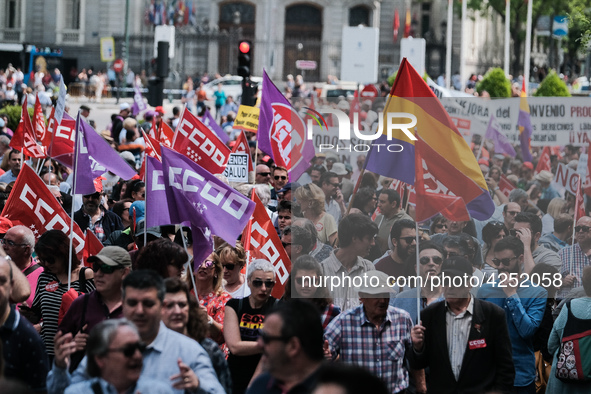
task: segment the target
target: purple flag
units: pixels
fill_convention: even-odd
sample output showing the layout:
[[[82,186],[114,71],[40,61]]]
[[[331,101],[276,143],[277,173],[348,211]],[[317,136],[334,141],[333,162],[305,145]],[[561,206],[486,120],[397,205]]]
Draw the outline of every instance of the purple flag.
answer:
[[[273,119],[274,115],[272,105],[274,103],[279,103],[291,106],[289,102],[273,83],[264,69],[263,74],[263,82],[260,106],[260,110],[258,130],[257,136],[259,149],[273,157],[273,153],[270,140],[270,135],[273,124]]]
[[[207,108],[206,108],[203,116],[200,120],[219,137],[220,140],[226,145],[229,141],[229,137],[218,124],[212,116]]]
[[[104,173],[108,170],[126,180],[131,178],[137,174],[112,148],[97,132],[80,117],[79,112],[76,120],[75,153],[75,159],[77,153],[77,161],[74,166],[75,180],[75,188],[74,193],[83,195],[95,193],[94,179]]]
[[[507,139],[505,135],[500,132],[500,126],[494,115],[491,115],[484,139],[488,139],[492,141],[494,145],[495,153],[506,154],[512,157],[516,157],[516,153],[513,147]]]
[[[176,224],[171,221],[168,206],[163,179],[162,163],[157,159],[146,154],[145,159],[146,167],[145,171],[146,189],[146,223],[147,227],[151,227],[163,225]]]
[[[204,260],[213,252],[214,248],[213,238],[212,238],[210,228],[203,228],[192,225],[191,227],[193,252],[193,268],[194,272],[198,270]]]
[[[138,85],[134,83],[134,102],[132,106],[132,112],[134,117],[142,111],[146,110],[147,109],[147,105],[144,101],[142,94]]]
[[[166,147],[162,147],[162,162],[163,176],[162,183],[152,184],[152,188],[165,188],[168,208],[170,215],[171,223],[179,223],[189,220],[193,226],[204,228],[210,228],[212,233],[233,244],[248,222],[255,207],[254,203],[207,171],[187,157]]]

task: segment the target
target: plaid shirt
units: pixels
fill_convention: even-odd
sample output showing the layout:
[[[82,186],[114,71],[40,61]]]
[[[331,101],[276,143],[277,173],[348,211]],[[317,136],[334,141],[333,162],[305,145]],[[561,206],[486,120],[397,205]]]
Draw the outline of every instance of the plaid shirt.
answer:
[[[575,245],[565,247],[558,252],[562,263],[560,271],[563,277],[570,274],[576,277],[572,287],[567,287],[563,286],[558,293],[557,298],[564,298],[572,288],[582,286],[582,277],[583,269],[590,264],[589,258],[581,249],[578,243],[574,244]]]
[[[89,225],[88,229],[94,233],[97,238],[101,243],[105,241],[105,232],[103,228],[103,221],[105,214],[103,210],[99,209],[100,213],[100,217],[93,223],[92,218],[91,216],[84,213],[84,217],[88,217],[89,219]]]
[[[397,393],[407,388],[409,384],[409,374],[405,364],[405,347],[411,344],[410,334],[412,327],[412,322],[408,313],[398,308],[389,307],[386,318],[379,329],[367,319],[362,305],[337,315],[328,326],[325,331],[325,339],[328,341],[334,360],[339,354],[342,362],[358,365],[367,369],[385,382],[391,393]]]

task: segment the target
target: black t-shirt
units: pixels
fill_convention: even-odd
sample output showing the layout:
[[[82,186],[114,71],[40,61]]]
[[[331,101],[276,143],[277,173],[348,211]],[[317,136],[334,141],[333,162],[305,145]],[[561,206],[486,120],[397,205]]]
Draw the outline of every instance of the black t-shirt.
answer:
[[[263,329],[263,323],[266,315],[278,301],[271,296],[268,301],[259,309],[255,309],[251,307],[248,298],[242,299],[232,299],[227,302],[226,307],[231,307],[236,313],[238,318],[241,341],[257,341],[259,334],[259,329]],[[232,378],[233,388],[233,393],[236,394],[244,393],[252,377],[261,358],[260,354],[245,356],[236,356],[230,353],[228,357],[228,364]]]

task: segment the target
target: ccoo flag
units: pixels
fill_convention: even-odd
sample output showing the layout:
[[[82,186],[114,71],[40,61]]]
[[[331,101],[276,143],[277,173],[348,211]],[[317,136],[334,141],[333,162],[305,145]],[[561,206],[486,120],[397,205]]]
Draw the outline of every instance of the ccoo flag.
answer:
[[[401,180],[409,184],[415,185],[415,150],[418,149],[417,140],[421,140],[420,153],[430,172],[445,188],[446,194],[461,197],[474,218],[481,220],[489,219],[494,211],[494,204],[490,196],[485,180],[474,156],[466,142],[433,92],[407,60],[403,58],[385,108],[384,126],[390,123],[399,129],[387,130],[376,140],[367,157],[367,169],[378,174]],[[379,143],[388,145],[392,142],[402,145],[402,151],[395,153],[379,150]],[[416,125],[416,135],[412,134]],[[387,133],[391,134],[389,141]]]

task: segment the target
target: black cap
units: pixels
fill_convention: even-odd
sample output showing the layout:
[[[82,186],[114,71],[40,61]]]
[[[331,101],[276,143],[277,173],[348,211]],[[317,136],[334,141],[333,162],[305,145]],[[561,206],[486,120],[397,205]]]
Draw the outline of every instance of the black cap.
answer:
[[[455,256],[445,260],[442,265],[441,269],[441,273],[451,277],[459,276],[463,277],[465,275],[472,276],[473,272],[472,264],[466,258],[459,256]]]

